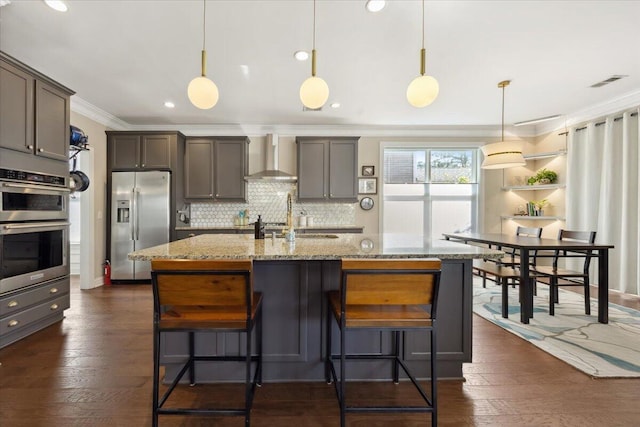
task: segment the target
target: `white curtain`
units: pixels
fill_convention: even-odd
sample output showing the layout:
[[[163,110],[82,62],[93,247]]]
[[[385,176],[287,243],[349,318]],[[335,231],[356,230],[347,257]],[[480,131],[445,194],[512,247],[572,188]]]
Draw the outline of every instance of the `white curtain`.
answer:
[[[609,252],[609,288],[640,296],[640,214],[639,210],[640,188],[639,122],[638,115],[640,108],[634,110],[614,115],[605,119],[588,123],[584,129],[573,129],[569,131],[568,145],[567,184],[567,229],[588,231],[597,230],[596,241],[613,244],[616,248]]]

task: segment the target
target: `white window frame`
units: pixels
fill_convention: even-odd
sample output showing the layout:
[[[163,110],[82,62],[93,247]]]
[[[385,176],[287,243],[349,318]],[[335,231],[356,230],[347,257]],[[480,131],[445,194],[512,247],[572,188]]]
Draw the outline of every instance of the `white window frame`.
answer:
[[[405,143],[397,142],[380,142],[380,181],[379,186],[380,200],[379,227],[380,233],[384,233],[384,206],[386,201],[420,201],[424,202],[423,229],[425,238],[431,236],[432,201],[471,201],[471,228],[476,231],[480,222],[479,202],[481,181],[480,165],[481,155],[478,144],[461,142],[456,143],[420,142]],[[384,192],[385,185],[384,180],[385,168],[384,155],[386,149],[407,150],[443,151],[460,150],[470,150],[474,152],[473,161],[473,170],[476,178],[475,183],[466,185],[471,185],[472,191],[470,196],[431,196],[430,186],[435,185],[442,185],[439,183],[430,183],[430,177],[431,167],[430,156],[427,156],[425,176],[426,182],[421,185],[425,186],[423,194],[414,196],[387,196]]]

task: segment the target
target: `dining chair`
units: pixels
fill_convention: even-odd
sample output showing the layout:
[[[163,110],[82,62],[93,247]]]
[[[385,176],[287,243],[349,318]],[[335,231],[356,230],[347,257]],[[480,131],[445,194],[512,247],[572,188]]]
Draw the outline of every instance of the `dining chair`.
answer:
[[[152,426],[157,427],[159,414],[172,415],[244,415],[245,426],[250,426],[250,415],[255,389],[262,381],[262,294],[253,291],[253,272],[251,259],[231,260],[155,260],[151,262],[151,272],[154,301],[153,380],[153,409]],[[197,362],[228,362],[243,363],[245,368],[244,389],[244,406],[240,408],[201,408],[165,407],[165,403],[188,371],[190,385],[195,386]],[[188,332],[188,355],[176,378],[166,379],[171,382],[163,396],[159,397],[160,379],[160,341],[162,335],[171,332]],[[237,332],[245,334],[244,354],[234,355],[196,355],[196,332]],[[254,328],[257,355],[252,354]],[[201,334],[202,339],[211,339],[212,334]],[[252,365],[256,365],[252,376]]]
[[[579,286],[583,288],[585,300],[585,313],[590,316],[590,291],[589,270],[591,259],[596,256],[595,250],[566,250],[556,250],[553,259],[552,266],[537,266],[530,272],[535,283],[542,283],[550,286],[549,293],[549,314],[554,316],[554,305],[558,303],[559,295],[558,290],[560,286]],[[595,231],[575,231],[560,229],[558,236],[558,240],[565,240],[593,244],[597,235]],[[572,270],[558,267],[560,258],[574,258],[583,259],[582,270]]]
[[[507,255],[499,260],[498,263],[504,266],[514,267],[518,267],[520,264],[519,251],[515,248],[507,253]],[[542,227],[526,227],[518,226],[516,230],[516,236],[540,238],[542,233],[543,229]],[[529,263],[531,266],[535,266],[536,260],[536,255],[535,250],[531,257],[530,255],[530,261]]]
[[[334,383],[340,410],[340,426],[345,427],[346,413],[418,412],[431,413],[431,423],[433,427],[437,426],[436,312],[441,271],[441,260],[434,259],[343,259],[341,263],[341,278],[340,289],[326,292],[327,303],[325,361],[325,376],[328,383]],[[411,381],[424,401],[424,405],[376,406],[348,406],[346,401],[347,363],[359,360],[386,360],[392,362],[392,379],[394,383],[400,382],[400,367]],[[428,332],[430,345],[428,352],[430,363],[430,395],[427,394],[404,362],[401,349],[405,331],[420,330]],[[391,354],[346,353],[347,336],[349,332],[364,330],[390,331],[393,340]],[[339,330],[340,354],[332,354],[332,335],[333,319]],[[339,377],[336,372],[335,363],[339,359]]]

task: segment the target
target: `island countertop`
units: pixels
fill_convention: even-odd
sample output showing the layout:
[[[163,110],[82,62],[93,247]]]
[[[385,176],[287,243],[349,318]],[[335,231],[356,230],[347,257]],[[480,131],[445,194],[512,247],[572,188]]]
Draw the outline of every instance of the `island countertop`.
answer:
[[[256,260],[338,260],[345,257],[364,258],[400,258],[433,257],[443,259],[465,259],[486,258],[497,259],[505,254],[500,251],[443,240],[425,241],[412,235],[394,234],[382,234],[378,235],[366,234],[307,235],[303,234],[296,237],[295,242],[291,243],[282,238],[257,240],[251,235],[241,234],[231,235],[221,234],[217,235],[205,234],[129,253],[130,260],[145,261],[156,259],[226,259],[249,258]]]

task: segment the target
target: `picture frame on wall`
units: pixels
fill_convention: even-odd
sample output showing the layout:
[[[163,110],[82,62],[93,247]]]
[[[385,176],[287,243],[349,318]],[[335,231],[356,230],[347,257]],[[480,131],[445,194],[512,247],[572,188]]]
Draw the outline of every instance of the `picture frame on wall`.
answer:
[[[361,173],[362,176],[374,176],[375,174],[375,167],[371,165],[372,166],[367,166],[362,166]]]
[[[358,186],[359,190],[359,194],[377,194],[377,178],[359,178]]]

